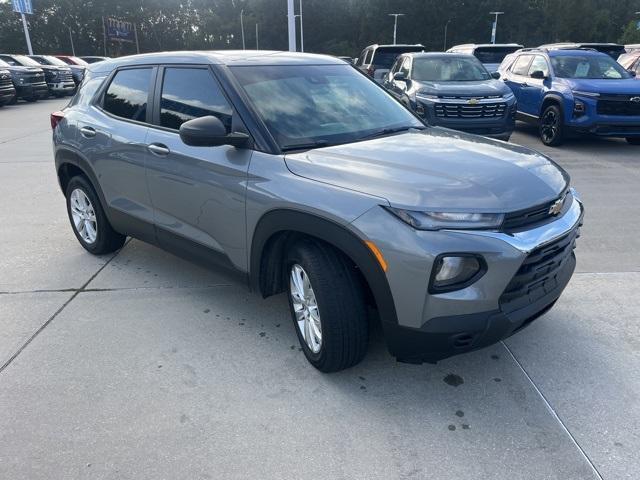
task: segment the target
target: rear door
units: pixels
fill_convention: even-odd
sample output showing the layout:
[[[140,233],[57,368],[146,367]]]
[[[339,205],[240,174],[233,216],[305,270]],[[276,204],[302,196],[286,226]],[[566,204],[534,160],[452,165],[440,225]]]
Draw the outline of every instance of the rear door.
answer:
[[[85,153],[98,179],[116,228],[121,224],[130,234],[150,241],[154,241],[153,214],[149,193],[146,184],[145,163],[147,155],[146,139],[150,117],[151,87],[155,79],[156,68],[152,66],[117,69],[106,82],[106,86],[99,95],[99,99],[87,109],[81,109],[77,121],[78,132],[76,138],[79,150]]]
[[[238,118],[212,72],[208,66],[165,66],[160,69],[156,86],[156,104],[153,123],[147,137],[148,159],[147,178],[154,209],[154,215],[159,244],[172,248],[182,240],[187,240],[223,254],[236,266],[246,265],[245,248],[245,194],[247,173],[252,151],[226,145],[214,147],[194,147],[185,145],[180,138],[178,129],[184,121],[208,115],[217,116],[230,132],[244,129],[238,126]]]

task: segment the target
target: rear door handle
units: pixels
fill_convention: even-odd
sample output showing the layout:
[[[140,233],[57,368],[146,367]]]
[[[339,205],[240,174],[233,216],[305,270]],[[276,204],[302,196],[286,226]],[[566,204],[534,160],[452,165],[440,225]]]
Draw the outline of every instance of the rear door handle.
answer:
[[[170,152],[170,150],[166,145],[158,143],[152,143],[147,146],[148,150],[153,154],[157,156],[162,157],[167,156]]]
[[[80,129],[80,131],[83,137],[88,138],[92,138],[96,136],[96,131],[95,129],[91,127],[85,126]]]

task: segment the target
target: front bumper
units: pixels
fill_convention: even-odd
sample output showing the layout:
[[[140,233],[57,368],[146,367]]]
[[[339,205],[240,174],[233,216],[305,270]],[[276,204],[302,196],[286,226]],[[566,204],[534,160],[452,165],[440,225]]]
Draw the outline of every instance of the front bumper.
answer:
[[[537,228],[512,234],[484,231],[454,231],[418,232],[401,224],[393,230],[381,216],[364,214],[353,225],[364,231],[380,249],[389,266],[387,276],[394,300],[397,319],[381,319],[389,352],[399,360],[413,363],[432,362],[490,345],[513,334],[547,311],[559,297],[569,281],[575,268],[574,241],[578,236],[583,217],[583,206],[575,197],[571,206],[563,216],[550,223]],[[435,257],[440,253],[481,253],[487,264],[487,273],[475,283],[463,289],[448,293],[432,294],[428,293],[428,282]],[[535,279],[522,290],[514,287],[514,280],[522,279],[524,269],[545,249],[554,249],[560,244],[564,245],[560,263],[554,263],[553,275],[548,278]],[[391,231],[397,232],[394,239],[388,243],[381,239]]]
[[[20,85],[16,86],[17,96],[21,98],[27,98],[36,97],[42,99],[48,97],[49,93],[48,87],[46,83],[42,82],[43,83]]]
[[[75,83],[72,81],[65,81],[61,82],[56,82],[48,83],[49,91],[53,94],[61,95],[65,95],[70,93],[74,91],[76,87]]]
[[[15,88],[11,87],[9,88],[1,88],[0,91],[0,104],[2,105],[10,103],[14,98],[16,96],[16,92]]]

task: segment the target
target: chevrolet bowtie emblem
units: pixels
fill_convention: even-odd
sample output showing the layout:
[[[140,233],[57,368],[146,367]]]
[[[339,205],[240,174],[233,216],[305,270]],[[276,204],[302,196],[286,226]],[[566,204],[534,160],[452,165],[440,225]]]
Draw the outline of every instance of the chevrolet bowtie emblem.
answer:
[[[475,105],[479,103],[478,99],[472,98],[468,100],[468,104],[473,105]]]
[[[630,100],[631,102],[640,103],[640,97],[638,96],[634,96],[636,97],[631,97]]]
[[[561,212],[565,198],[566,197],[562,197],[552,204],[549,209],[548,213],[553,216],[557,215]]]

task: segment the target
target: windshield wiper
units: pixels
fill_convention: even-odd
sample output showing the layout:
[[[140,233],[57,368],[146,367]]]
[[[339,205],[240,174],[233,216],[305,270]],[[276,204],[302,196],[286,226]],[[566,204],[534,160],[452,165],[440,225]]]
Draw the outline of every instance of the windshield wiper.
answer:
[[[427,127],[417,126],[401,126],[403,127],[386,128],[364,136],[359,139],[360,140],[369,139],[401,132],[415,129],[416,130],[423,130]]]
[[[310,149],[324,147],[329,145],[329,142],[326,140],[318,140],[310,142],[295,144],[289,144],[283,147],[281,147],[281,151],[305,150]]]

